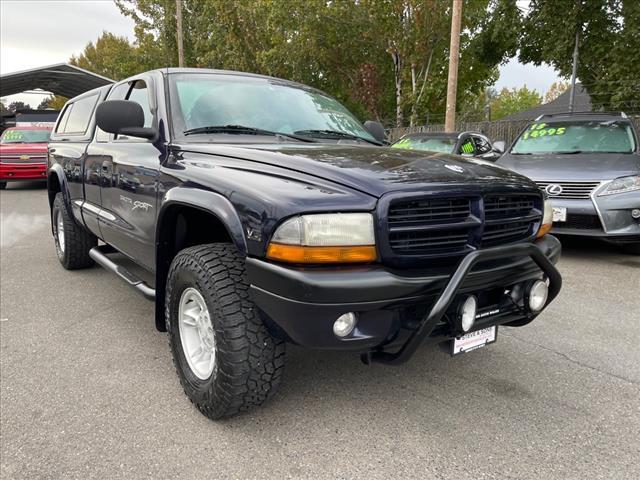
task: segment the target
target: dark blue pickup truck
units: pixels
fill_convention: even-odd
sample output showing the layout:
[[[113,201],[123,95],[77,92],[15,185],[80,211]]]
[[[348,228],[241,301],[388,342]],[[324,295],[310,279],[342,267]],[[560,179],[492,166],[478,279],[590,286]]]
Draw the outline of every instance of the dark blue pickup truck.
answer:
[[[560,243],[549,234],[552,213],[543,192],[531,180],[489,162],[452,155],[384,148],[380,125],[369,121],[364,126],[336,100],[307,86],[274,78],[236,72],[188,69],[150,71],[74,98],[65,105],[50,139],[48,155],[48,191],[57,258],[69,270],[101,264],[154,302],[156,329],[168,332],[175,365],[186,394],[202,413],[213,419],[235,414],[263,402],[274,392],[283,372],[286,341],[312,348],[354,351],[367,363],[402,364],[423,344],[447,344],[452,354],[465,353],[496,341],[498,325],[521,326],[530,322],[558,295],[562,279],[554,266],[560,255]],[[129,257],[141,269],[127,268],[121,259]]]

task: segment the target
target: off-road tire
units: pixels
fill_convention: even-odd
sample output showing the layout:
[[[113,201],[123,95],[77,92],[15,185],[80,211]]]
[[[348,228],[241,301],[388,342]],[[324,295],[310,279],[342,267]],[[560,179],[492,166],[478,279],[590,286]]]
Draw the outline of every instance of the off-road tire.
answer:
[[[250,298],[243,257],[233,245],[220,243],[195,246],[180,251],[173,260],[167,277],[165,304],[165,318],[169,341],[175,367],[184,391],[193,404],[207,417],[214,420],[230,416],[262,404],[274,393],[281,379],[283,370],[285,349],[284,342],[271,336],[261,319],[260,314]],[[198,378],[189,367],[181,342],[179,324],[179,304],[182,293],[188,288],[195,288],[203,297],[208,309],[216,341],[216,359],[212,374],[205,380]]]
[[[55,245],[57,257],[64,268],[68,270],[72,270],[86,268],[93,266],[94,262],[89,255],[89,251],[98,244],[97,237],[93,235],[77,224],[70,216],[66,207],[65,207],[63,194],[60,192],[55,195],[52,210],[52,221]],[[58,216],[61,216],[63,224],[64,249],[61,248],[58,235]]]

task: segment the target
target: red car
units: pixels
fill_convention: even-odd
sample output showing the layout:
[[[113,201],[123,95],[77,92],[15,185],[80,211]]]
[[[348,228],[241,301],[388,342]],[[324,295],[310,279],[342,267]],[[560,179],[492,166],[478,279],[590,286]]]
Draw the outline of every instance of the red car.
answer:
[[[46,180],[47,156],[47,145],[52,127],[19,126],[6,129],[0,137],[0,189],[4,189],[8,181],[27,180]]]

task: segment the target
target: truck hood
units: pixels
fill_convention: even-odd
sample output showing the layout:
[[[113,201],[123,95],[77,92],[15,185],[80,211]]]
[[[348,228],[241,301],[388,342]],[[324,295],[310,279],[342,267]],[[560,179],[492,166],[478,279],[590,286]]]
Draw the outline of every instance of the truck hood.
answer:
[[[276,144],[240,146],[214,144],[184,144],[176,146],[184,151],[211,154],[220,157],[240,159],[299,172],[328,180],[379,197],[387,192],[423,190],[427,185],[440,184],[473,184],[510,186],[515,188],[525,186],[536,187],[531,181],[523,176],[487,161],[442,153],[406,150],[383,147],[354,145]]]
[[[610,180],[618,177],[638,174],[640,170],[640,154],[598,153],[581,154],[529,155],[516,155],[508,153],[500,158],[497,163],[527,176],[536,181],[599,181]]]

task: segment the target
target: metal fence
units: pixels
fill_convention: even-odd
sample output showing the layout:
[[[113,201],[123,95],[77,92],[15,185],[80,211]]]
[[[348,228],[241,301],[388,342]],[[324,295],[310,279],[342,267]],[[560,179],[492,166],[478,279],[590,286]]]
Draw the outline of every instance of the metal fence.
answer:
[[[456,122],[456,131],[473,131],[480,132],[486,135],[493,141],[504,140],[508,146],[517,136],[530,122],[530,120],[520,120],[518,121],[505,121],[463,122]],[[429,132],[440,132],[444,131],[444,124],[431,124],[433,125],[394,128],[390,129],[388,135],[389,140],[393,142],[408,133]],[[635,116],[629,116],[635,125],[637,130],[640,130],[640,115]]]

